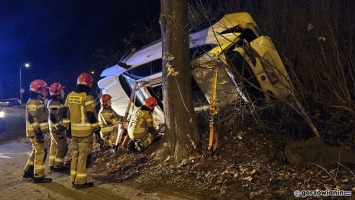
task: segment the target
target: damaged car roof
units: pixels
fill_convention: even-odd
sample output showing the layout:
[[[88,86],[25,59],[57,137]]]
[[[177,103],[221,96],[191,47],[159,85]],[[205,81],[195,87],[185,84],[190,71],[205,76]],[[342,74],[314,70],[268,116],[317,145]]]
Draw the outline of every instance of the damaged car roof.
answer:
[[[249,14],[245,12],[227,14],[220,18],[214,24],[190,33],[190,55],[192,68],[191,71],[193,78],[192,84],[197,84],[192,88],[197,88],[193,92],[196,97],[196,101],[201,101],[193,105],[201,105],[209,103],[209,97],[211,93],[211,87],[212,71],[214,66],[218,66],[218,78],[216,90],[216,99],[217,105],[222,105],[240,100],[247,101],[269,102],[274,99],[283,100],[290,96],[290,87],[292,87],[285,68],[270,38],[263,35],[253,19]],[[155,96],[156,91],[162,91],[161,85],[162,79],[162,42],[159,40],[139,50],[131,51],[120,59],[117,65],[112,66],[104,70],[100,75],[105,78],[100,80],[98,84],[103,94],[107,93],[112,96],[112,105],[116,112],[122,113],[125,104],[127,105],[134,81],[140,83],[141,87],[138,89],[137,96],[138,101],[142,102],[150,96]]]

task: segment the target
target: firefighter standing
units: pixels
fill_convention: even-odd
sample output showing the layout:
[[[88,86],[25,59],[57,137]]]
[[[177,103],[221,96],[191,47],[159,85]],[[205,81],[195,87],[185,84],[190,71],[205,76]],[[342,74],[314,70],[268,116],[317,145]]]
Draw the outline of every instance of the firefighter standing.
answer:
[[[50,170],[58,172],[70,170],[68,166],[63,166],[65,156],[67,152],[68,148],[68,143],[66,135],[66,128],[63,123],[64,111],[63,103],[64,99],[64,86],[59,83],[53,83],[49,88],[50,95],[50,99],[48,102],[47,107],[49,112],[49,116],[48,120],[51,139],[50,152],[49,162]]]
[[[89,73],[83,72],[85,73],[80,74],[77,80],[77,84],[75,90],[68,94],[64,106],[68,108],[70,124],[69,131],[71,135],[71,139],[72,157],[70,171],[70,179],[72,183],[72,186],[76,189],[86,188],[94,186],[94,183],[87,180],[87,169],[91,156],[93,148],[93,131],[95,134],[99,134],[100,128],[97,121],[97,114],[95,108],[95,104],[94,97],[89,94],[93,81],[93,79]]]
[[[154,127],[152,113],[156,105],[158,104],[156,99],[154,97],[150,97],[145,100],[145,105],[144,105],[140,108],[136,109],[132,115],[131,119],[128,126],[128,133],[131,140],[128,144],[128,149],[131,151],[135,151],[138,153],[142,152],[145,148],[146,148],[154,141],[155,137],[155,133],[156,131]]]
[[[32,146],[32,151],[28,160],[24,168],[25,172],[23,176],[25,178],[34,178],[34,183],[49,183],[53,179],[45,177],[45,167],[44,163],[46,158],[47,151],[46,146],[46,135],[49,131],[48,126],[48,113],[46,107],[46,96],[48,95],[47,86],[46,82],[40,79],[36,79],[30,83],[30,97],[26,105],[26,136],[31,140]]]
[[[107,94],[103,94],[100,98],[101,107],[98,115],[98,119],[100,127],[101,127],[100,132],[104,147],[112,148],[114,140],[115,142],[116,140],[117,134],[114,133],[118,133],[118,123],[121,119],[122,121],[122,116],[118,115],[111,107],[111,96]]]

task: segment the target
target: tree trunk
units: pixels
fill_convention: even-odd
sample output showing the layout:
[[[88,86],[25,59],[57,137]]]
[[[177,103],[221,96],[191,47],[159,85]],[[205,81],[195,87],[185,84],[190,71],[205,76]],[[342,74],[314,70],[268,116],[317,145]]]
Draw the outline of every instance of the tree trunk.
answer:
[[[168,156],[173,156],[175,160],[180,160],[187,157],[199,146],[200,140],[192,102],[191,77],[191,68],[189,54],[189,49],[188,5],[187,0],[161,0],[161,28],[162,34],[163,70],[164,110],[165,114],[166,126],[164,141],[166,147],[164,147],[167,152]]]

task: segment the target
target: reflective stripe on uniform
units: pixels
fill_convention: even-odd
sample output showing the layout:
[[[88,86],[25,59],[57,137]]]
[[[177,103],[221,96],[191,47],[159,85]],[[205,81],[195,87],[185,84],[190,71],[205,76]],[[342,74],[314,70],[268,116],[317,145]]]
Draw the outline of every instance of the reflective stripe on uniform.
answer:
[[[34,165],[34,161],[32,160],[28,160],[27,165]]]
[[[92,104],[96,104],[95,103],[94,101],[87,101],[86,103],[85,101],[85,106]]]
[[[77,131],[89,131],[87,130],[91,131],[92,130],[91,127],[87,127],[75,126],[71,126],[71,129]]]
[[[79,178],[83,178],[87,177],[87,173],[78,173],[75,175]]]
[[[28,106],[27,104],[27,108],[32,111],[35,111],[37,109],[37,105],[33,104],[29,104]]]
[[[63,161],[63,159],[59,158],[55,158],[55,162],[60,163],[64,162]]]
[[[92,125],[89,123],[73,123],[71,124],[73,128],[73,126],[78,127],[86,127],[84,126],[89,127]]]
[[[57,109],[64,107],[60,105],[50,105],[49,107],[50,109],[54,108],[58,108]]]
[[[99,124],[96,122],[90,125],[92,126],[90,127],[97,128],[99,127]]]
[[[48,130],[49,127],[47,122],[43,122],[45,123],[40,123],[39,125],[42,130]]]
[[[102,128],[101,129],[102,134],[103,133],[112,132],[113,131],[113,127],[104,127]]]
[[[35,165],[34,169],[35,167],[35,170],[44,170],[45,169],[45,165],[44,164],[42,165]]]
[[[85,123],[85,116],[86,118],[84,111],[84,106],[82,106],[80,107],[81,115],[81,123]]]
[[[78,131],[83,130],[91,130],[91,124],[89,123],[72,123],[71,125],[71,129],[74,130],[80,130]]]

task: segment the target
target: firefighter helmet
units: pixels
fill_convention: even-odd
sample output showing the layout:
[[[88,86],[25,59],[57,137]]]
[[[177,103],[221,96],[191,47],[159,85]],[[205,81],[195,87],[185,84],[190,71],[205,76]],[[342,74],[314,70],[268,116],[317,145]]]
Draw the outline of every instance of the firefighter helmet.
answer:
[[[158,105],[158,103],[156,99],[157,98],[152,97],[148,97],[145,101],[146,106],[150,109],[153,110],[156,105]]]
[[[50,95],[54,96],[55,95],[61,95],[61,90],[65,88],[65,86],[59,83],[54,83],[50,85],[49,89]]]
[[[30,91],[40,94],[41,94],[42,91],[40,91],[44,88],[47,88],[48,87],[47,83],[43,80],[39,79],[35,79],[37,80],[32,81],[30,85]]]
[[[112,97],[108,94],[104,94],[100,97],[100,101],[101,105],[107,105],[108,101],[111,100]]]
[[[77,81],[77,85],[83,85],[87,86],[91,88],[92,86],[93,80],[92,76],[88,73],[87,72],[83,72],[83,73],[79,75]]]

